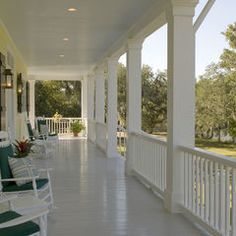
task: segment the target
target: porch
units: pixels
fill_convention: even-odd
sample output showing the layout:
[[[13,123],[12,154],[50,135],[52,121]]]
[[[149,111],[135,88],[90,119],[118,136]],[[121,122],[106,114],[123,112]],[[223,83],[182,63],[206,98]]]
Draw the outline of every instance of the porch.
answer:
[[[48,3],[42,4],[42,11],[48,18],[38,13],[37,4],[29,5],[15,2],[15,7],[9,16],[18,14],[18,7],[23,7],[21,20],[32,23],[28,35],[18,31],[24,24],[17,27],[18,18],[13,21],[8,20],[8,15],[3,13],[10,9],[9,1],[5,1],[2,8],[3,22],[3,38],[9,39],[2,43],[2,51],[7,55],[16,55],[16,65],[8,59],[7,64],[15,74],[23,75],[24,81],[28,80],[29,91],[22,94],[22,90],[9,90],[3,93],[6,108],[2,118],[4,122],[3,130],[10,126],[13,140],[27,135],[24,129],[25,116],[26,114],[34,125],[35,115],[35,80],[80,80],[82,84],[82,119],[86,120],[88,143],[84,140],[61,140],[59,155],[55,160],[48,160],[47,165],[54,167],[55,171],[53,181],[55,202],[58,207],[49,217],[49,235],[96,235],[200,235],[196,229],[180,215],[167,213],[164,208],[173,213],[184,213],[200,224],[213,235],[236,235],[236,162],[219,155],[215,155],[198,150],[194,147],[195,133],[194,111],[195,107],[195,34],[214,1],[209,0],[195,22],[193,20],[198,0],[155,0],[143,1],[139,0],[121,1],[84,1],[78,14],[83,13],[83,17],[74,13],[73,18],[64,0],[59,2],[54,0],[53,4],[58,5],[58,12],[49,12],[55,7]],[[168,133],[167,142],[146,134],[141,130],[142,124],[141,102],[142,98],[141,77],[142,46],[146,37],[167,24],[168,65],[167,128]],[[119,57],[125,53],[127,63],[126,98],[127,155],[124,163],[117,153],[117,68]],[[133,174],[164,199],[165,206],[148,190],[134,179]],[[63,11],[63,22],[57,22],[58,30],[51,30]],[[71,25],[69,19],[75,22],[67,39],[62,35],[66,35],[67,30]],[[25,63],[13,42],[19,42],[19,49],[26,59]],[[31,42],[39,48],[25,47],[25,42]],[[45,41],[38,37],[39,33],[45,36]],[[71,42],[70,46],[65,47],[65,40]],[[7,28],[14,39],[8,38]],[[17,80],[14,80],[14,88],[17,88]],[[13,49],[8,51],[8,43]],[[58,41],[58,48],[53,48]],[[33,38],[29,37],[36,31]]]
[[[111,236],[116,235],[120,235],[139,236],[143,235],[152,236],[156,235],[191,236],[205,235],[181,215],[174,215],[169,213],[164,209],[163,202],[158,198],[148,189],[141,184],[133,177],[124,175],[124,161],[120,158],[112,158],[108,159],[105,154],[98,149],[93,143],[89,142],[85,139],[75,140],[60,140],[59,155],[53,160],[47,160],[45,165],[54,167],[53,180],[55,203],[57,207],[49,216],[48,235],[56,235],[60,236],[65,235],[93,235],[102,236],[107,235]]]

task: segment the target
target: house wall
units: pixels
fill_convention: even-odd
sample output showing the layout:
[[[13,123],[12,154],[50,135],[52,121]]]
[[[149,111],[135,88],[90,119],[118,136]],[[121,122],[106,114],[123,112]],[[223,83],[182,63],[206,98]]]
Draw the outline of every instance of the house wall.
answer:
[[[14,61],[12,71],[14,75],[14,88],[10,90],[6,90],[6,126],[10,133],[11,137],[12,140],[19,139],[24,138],[22,137],[27,137],[27,134],[24,119],[25,121],[26,114],[25,112],[21,113],[17,113],[17,97],[16,88],[17,74],[22,73],[22,77],[26,80],[27,80],[27,67],[20,53],[5,27],[1,21],[0,24],[0,52],[6,56],[8,52],[10,52]],[[10,68],[10,67],[7,63],[7,67]]]

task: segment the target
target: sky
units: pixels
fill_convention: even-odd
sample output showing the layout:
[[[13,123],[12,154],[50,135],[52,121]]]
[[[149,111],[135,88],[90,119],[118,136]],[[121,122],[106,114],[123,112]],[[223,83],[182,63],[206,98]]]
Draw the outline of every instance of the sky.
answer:
[[[210,11],[202,24],[198,30],[196,34],[196,77],[203,74],[207,66],[213,62],[217,63],[219,60],[219,58],[223,51],[223,49],[228,47],[228,43],[226,42],[225,37],[221,33],[226,31],[227,26],[232,23],[236,22],[236,0],[216,0],[215,4]],[[150,65],[155,73],[159,70],[165,70],[167,67],[167,27],[166,25],[161,28],[146,38],[143,44],[142,55],[142,64]],[[204,6],[208,0],[200,0],[198,5],[196,9],[196,15],[194,21]],[[120,62],[126,64],[124,55],[120,58]]]

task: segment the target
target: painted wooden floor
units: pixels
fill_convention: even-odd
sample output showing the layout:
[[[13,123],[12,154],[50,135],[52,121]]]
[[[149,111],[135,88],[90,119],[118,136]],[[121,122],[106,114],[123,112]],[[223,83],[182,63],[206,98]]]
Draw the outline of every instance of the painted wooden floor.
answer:
[[[70,236],[74,235],[79,236],[199,236],[203,234],[184,218],[180,215],[171,215],[164,210],[162,201],[156,197],[133,177],[125,177],[123,161],[119,159],[107,159],[103,153],[95,147],[95,145],[84,140],[60,140],[59,155],[53,160],[49,160],[46,165],[54,167],[53,180],[53,187],[56,209],[49,215],[48,236]]]

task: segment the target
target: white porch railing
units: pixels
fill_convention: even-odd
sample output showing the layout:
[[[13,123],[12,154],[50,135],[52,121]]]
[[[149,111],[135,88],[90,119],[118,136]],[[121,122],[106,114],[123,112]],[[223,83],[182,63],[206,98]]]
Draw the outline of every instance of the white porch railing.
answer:
[[[224,156],[211,153],[197,148],[191,149],[192,148],[181,147],[182,155],[184,166],[184,203],[183,207],[200,223],[215,235],[236,236],[236,160]]]
[[[120,154],[124,157],[126,157],[127,143],[127,132],[125,128],[123,126],[119,125],[118,124],[117,131],[117,149]]]
[[[129,137],[131,140],[132,148],[133,168],[134,173],[140,177],[156,191],[162,196],[164,195],[164,191],[166,188],[166,171],[167,149],[167,145],[166,141],[161,140],[157,138],[152,135],[149,135],[145,133],[139,134],[141,133],[131,133]]]
[[[106,152],[107,146],[107,125],[104,123],[98,123],[97,121],[96,126],[96,143],[99,148],[100,148],[105,152]]]
[[[48,127],[50,132],[53,133],[58,133],[60,135],[67,135],[72,134],[71,129],[71,124],[76,121],[82,121],[85,126],[87,131],[87,119],[79,118],[61,118],[56,120],[52,118],[45,118]],[[84,131],[85,134],[88,132]]]

